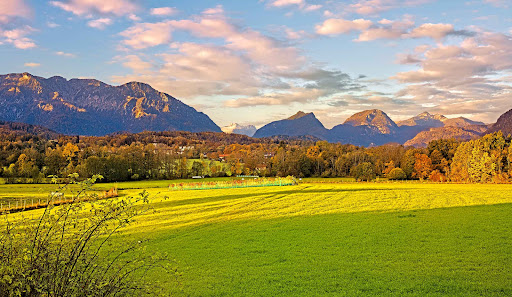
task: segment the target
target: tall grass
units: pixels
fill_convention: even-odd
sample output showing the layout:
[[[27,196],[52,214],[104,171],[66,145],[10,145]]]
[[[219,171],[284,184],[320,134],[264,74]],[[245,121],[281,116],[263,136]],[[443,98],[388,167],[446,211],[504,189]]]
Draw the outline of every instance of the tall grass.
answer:
[[[167,270],[165,258],[142,252],[146,244],[141,240],[133,242],[114,242],[113,239],[120,234],[121,230],[142,214],[150,210],[148,206],[149,201],[147,192],[143,192],[134,197],[118,198],[91,201],[95,197],[87,192],[99,176],[77,183],[72,175],[72,181],[59,189],[59,193],[66,191],[70,184],[78,185],[78,190],[72,191],[70,203],[59,206],[50,203],[42,210],[29,213],[5,214],[0,225],[0,296],[112,296],[133,295],[139,292],[150,294],[150,286],[141,278],[133,279],[133,272],[157,268]]]

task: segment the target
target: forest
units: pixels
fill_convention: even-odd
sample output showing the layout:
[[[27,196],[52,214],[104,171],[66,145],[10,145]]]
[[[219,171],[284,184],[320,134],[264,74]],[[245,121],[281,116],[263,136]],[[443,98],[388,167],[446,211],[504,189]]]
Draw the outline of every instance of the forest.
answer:
[[[77,172],[81,178],[87,178],[99,173],[108,182],[115,181],[172,179],[199,176],[216,177],[242,175],[311,177],[352,177],[362,181],[370,181],[380,177],[395,180],[416,179],[437,182],[488,182],[501,183],[510,181],[512,174],[512,154],[511,137],[498,132],[467,142],[460,142],[453,140],[434,140],[425,148],[404,147],[398,144],[390,144],[368,148],[304,138],[300,139],[272,138],[257,139],[239,135],[208,132],[201,133],[183,132],[145,132],[136,134],[120,133],[101,137],[53,136],[24,133],[4,133],[0,133],[0,174],[7,183],[39,183],[51,176],[64,177]]]

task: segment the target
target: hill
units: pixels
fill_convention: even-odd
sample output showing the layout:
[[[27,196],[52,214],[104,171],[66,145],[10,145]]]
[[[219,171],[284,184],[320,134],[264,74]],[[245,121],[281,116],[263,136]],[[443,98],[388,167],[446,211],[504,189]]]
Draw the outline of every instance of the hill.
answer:
[[[13,134],[17,136],[24,135],[32,135],[41,137],[47,139],[55,139],[61,135],[56,132],[41,126],[33,125],[22,123],[14,122],[0,121],[0,134]]]
[[[454,139],[462,141],[466,141],[479,138],[482,134],[488,127],[484,125],[472,125],[474,126],[461,127],[453,126],[449,126],[432,128],[427,131],[423,131],[419,133],[413,138],[409,140],[404,143],[405,146],[426,147],[428,143],[434,140],[443,139]]]
[[[10,74],[0,76],[0,120],[19,122],[44,126],[59,133],[87,135],[103,135],[119,131],[140,132],[145,130],[154,131],[170,131],[179,130],[195,132],[208,131],[221,132],[220,128],[207,116],[168,94],[157,91],[149,85],[138,82],[132,82],[117,86],[112,86],[93,79],[67,79],[57,76],[46,78],[34,76],[28,73]]]

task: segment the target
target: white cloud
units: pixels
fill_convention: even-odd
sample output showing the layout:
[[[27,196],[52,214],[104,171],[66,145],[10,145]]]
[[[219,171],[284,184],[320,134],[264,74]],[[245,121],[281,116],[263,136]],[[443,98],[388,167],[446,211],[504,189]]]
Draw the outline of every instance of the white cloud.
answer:
[[[270,1],[268,5],[272,7],[282,8],[289,7],[289,6],[296,7],[303,11],[307,12],[314,11],[321,9],[324,5],[316,4],[309,4],[304,0],[272,0],[274,1]]]
[[[303,0],[275,0],[271,2],[270,5],[276,7],[280,7],[296,5],[300,7],[305,5],[305,1]]]
[[[373,23],[369,20],[361,19],[351,20],[353,21],[342,19],[327,19],[320,25],[316,25],[316,33],[323,35],[328,35],[343,34],[348,33],[352,31],[362,31],[367,30]]]
[[[456,31],[452,25],[440,23],[436,24],[428,23],[416,27],[413,21],[407,18],[400,20],[393,20],[383,19],[377,22],[364,19],[348,20],[336,18],[330,18],[315,27],[317,34],[324,35],[332,35],[347,34],[353,32],[360,32],[356,41],[370,41],[380,39],[400,39],[423,38],[430,38],[439,41],[449,35],[455,35],[468,36],[473,33],[464,31]]]
[[[354,3],[348,6],[348,11],[354,12],[363,15],[377,15],[385,11],[398,8],[404,7],[410,7],[422,5],[437,0],[359,0]]]
[[[222,5],[217,5],[216,7],[207,9],[202,12],[202,14],[211,15],[219,15],[224,13],[224,10]]]
[[[42,64],[39,63],[29,62],[27,63],[25,63],[24,66],[27,67],[38,67]]]
[[[0,28],[0,42],[11,44],[17,48],[22,49],[28,49],[37,47],[34,41],[26,36],[36,31],[35,29],[27,25],[25,26],[10,30],[5,30],[3,32]]]
[[[449,34],[455,32],[453,25],[449,24],[437,24],[427,23],[413,29],[406,37],[412,38],[416,38],[429,37],[436,40],[440,40]]]
[[[159,8],[153,8],[151,9],[151,13],[152,15],[163,16],[170,16],[175,15],[178,13],[178,9],[174,7],[161,7]]]
[[[137,22],[141,21],[141,18],[134,14],[130,14],[129,13],[128,18],[131,20],[135,22]]]
[[[120,33],[120,35],[127,38],[122,42],[126,45],[131,47],[135,49],[142,49],[146,48],[170,43],[171,39],[172,27],[170,21],[155,23],[140,23],[135,25]]]
[[[58,51],[56,52],[55,53],[55,54],[61,56],[65,57],[72,58],[76,57],[76,55],[71,53],[61,52],[63,51]]]
[[[0,24],[9,22],[13,18],[17,17],[28,18],[31,16],[32,12],[31,8],[26,4],[24,0],[4,0],[0,2]]]
[[[50,22],[47,22],[47,26],[50,28],[55,28],[60,27],[60,25],[56,23],[52,22],[48,21]]]
[[[99,18],[101,19],[97,19],[89,21],[87,24],[90,27],[102,30],[113,23],[113,21],[109,18]]]
[[[97,14],[102,15],[109,15],[122,16],[131,15],[139,9],[138,5],[136,5],[134,1],[130,0],[70,0],[68,1],[49,1],[52,5],[79,16],[88,16]]]

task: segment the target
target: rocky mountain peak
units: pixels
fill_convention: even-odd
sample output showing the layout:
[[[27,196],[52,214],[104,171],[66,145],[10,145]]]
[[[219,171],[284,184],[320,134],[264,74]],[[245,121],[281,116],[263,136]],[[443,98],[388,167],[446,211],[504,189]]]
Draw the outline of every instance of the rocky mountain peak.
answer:
[[[384,112],[380,110],[376,109],[366,110],[355,114],[348,118],[344,123],[346,125],[350,125],[355,127],[360,126],[368,126],[375,129],[384,134],[389,134],[395,132],[397,126],[395,122],[390,119],[388,115]]]
[[[306,116],[311,115],[313,115],[314,118],[314,114],[312,113],[306,113],[302,111],[300,111],[298,112],[294,115],[288,118],[288,120],[294,120],[299,119]]]
[[[416,126],[428,128],[433,127],[440,127],[445,126],[443,122],[448,119],[443,115],[439,114],[432,114],[427,111],[425,111],[409,119],[403,121],[397,122],[398,126]]]

